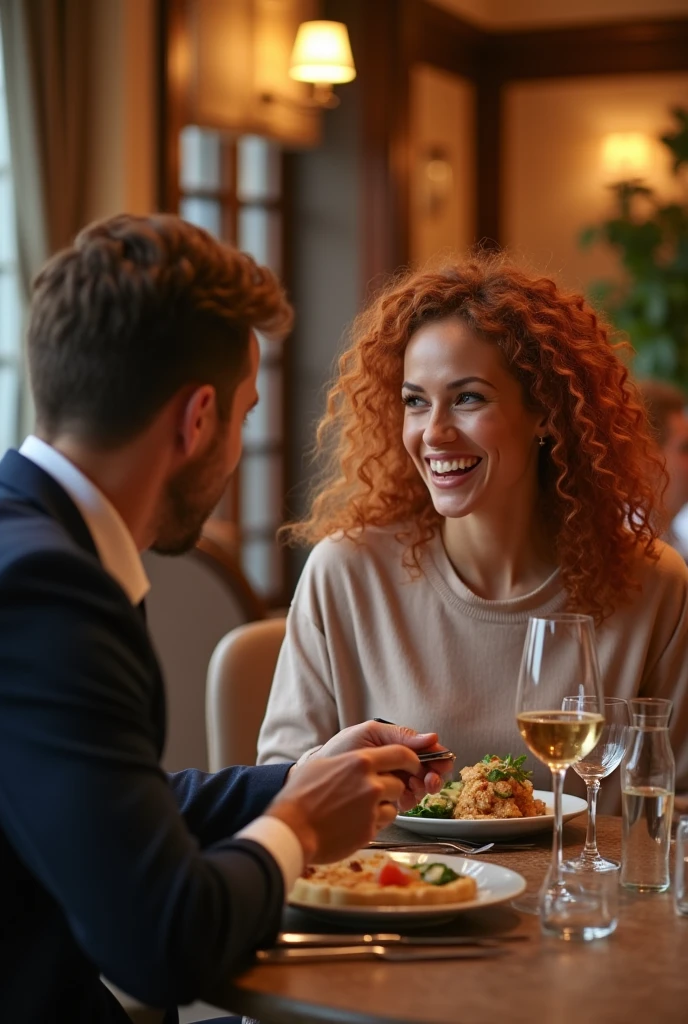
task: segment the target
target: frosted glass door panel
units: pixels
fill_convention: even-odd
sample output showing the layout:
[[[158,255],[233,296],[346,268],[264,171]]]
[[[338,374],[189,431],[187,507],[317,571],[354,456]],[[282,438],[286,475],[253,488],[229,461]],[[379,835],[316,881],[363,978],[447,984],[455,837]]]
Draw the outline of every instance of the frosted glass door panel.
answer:
[[[281,271],[281,215],[276,211],[262,207],[245,206],[240,209],[238,217],[238,245],[241,250],[248,252],[255,258],[258,263],[267,265],[279,275]]]
[[[245,572],[253,586],[261,593],[266,595],[279,594],[283,586],[282,553],[275,540],[251,540],[243,542],[242,551],[242,564]]]
[[[181,187],[183,191],[211,190],[229,186],[231,182],[229,175],[229,163],[223,159],[222,137],[219,133],[202,129],[195,126],[188,126],[181,131],[180,146]]]
[[[259,403],[251,413],[244,428],[243,437],[247,448],[254,444],[275,443],[281,442],[283,438],[283,379],[282,366],[261,367],[258,374],[257,387],[259,395]]]
[[[273,200],[279,198],[281,185],[280,176],[280,147],[267,139],[257,136],[242,136],[237,143],[237,197],[240,202]]]
[[[282,459],[280,454],[253,454],[245,453],[241,465],[241,517],[242,531],[269,530],[276,530],[281,522],[282,510],[283,478]]]

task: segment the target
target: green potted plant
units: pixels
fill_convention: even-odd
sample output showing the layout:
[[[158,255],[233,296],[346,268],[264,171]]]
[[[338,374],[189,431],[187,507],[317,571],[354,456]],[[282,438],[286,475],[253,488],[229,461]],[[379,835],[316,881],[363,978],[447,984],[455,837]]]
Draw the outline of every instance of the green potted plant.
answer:
[[[584,248],[600,242],[612,246],[618,254],[625,272],[623,282],[597,281],[590,286],[590,299],[605,310],[616,327],[627,334],[635,350],[633,369],[636,375],[670,379],[688,390],[688,201],[663,203],[652,188],[640,179],[616,182],[611,188],[615,196],[615,213],[610,219],[584,229],[579,239]],[[678,177],[688,160],[688,109],[677,108],[672,111],[677,123],[676,131],[662,136],[661,141],[670,149],[673,159],[673,173]]]

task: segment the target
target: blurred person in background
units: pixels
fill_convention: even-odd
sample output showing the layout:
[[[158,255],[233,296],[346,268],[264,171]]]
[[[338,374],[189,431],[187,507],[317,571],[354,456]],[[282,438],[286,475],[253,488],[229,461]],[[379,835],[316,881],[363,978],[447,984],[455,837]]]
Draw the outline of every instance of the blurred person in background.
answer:
[[[663,539],[678,550],[686,558],[688,554],[688,537],[679,534],[675,519],[688,502],[688,400],[682,389],[663,381],[646,379],[639,381],[639,386],[654,433],[665,460],[665,466],[668,479],[664,499],[668,526]]]

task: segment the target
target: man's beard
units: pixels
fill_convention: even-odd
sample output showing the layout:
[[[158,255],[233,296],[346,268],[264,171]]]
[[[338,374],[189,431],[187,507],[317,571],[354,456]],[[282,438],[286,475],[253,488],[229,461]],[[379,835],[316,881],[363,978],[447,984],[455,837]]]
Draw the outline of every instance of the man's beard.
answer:
[[[154,542],[151,546],[151,550],[164,555],[180,555],[192,549],[201,535],[203,526],[224,493],[227,481],[222,474],[222,440],[219,436],[203,459],[185,466],[168,482],[162,499],[158,525]]]

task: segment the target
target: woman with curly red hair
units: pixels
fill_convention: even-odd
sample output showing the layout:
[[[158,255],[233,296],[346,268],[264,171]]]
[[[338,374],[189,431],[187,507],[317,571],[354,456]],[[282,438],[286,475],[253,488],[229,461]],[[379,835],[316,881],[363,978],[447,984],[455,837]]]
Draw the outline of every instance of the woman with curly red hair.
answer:
[[[317,439],[326,461],[309,517],[287,530],[293,539],[316,543],[295,595],[259,745],[260,762],[301,756],[345,726],[375,716],[406,722],[423,731],[438,729],[463,766],[491,751],[514,752],[521,746],[514,718],[514,692],[528,616],[567,610],[586,612],[596,619],[599,655],[606,692],[618,696],[654,695],[674,699],[673,729],[680,780],[688,789],[688,571],[680,556],[657,540],[657,481],[661,466],[637,390],[596,312],[579,296],[565,293],[549,278],[529,276],[499,256],[479,255],[441,270],[409,273],[389,286],[355,322],[351,347],[342,356]]]

